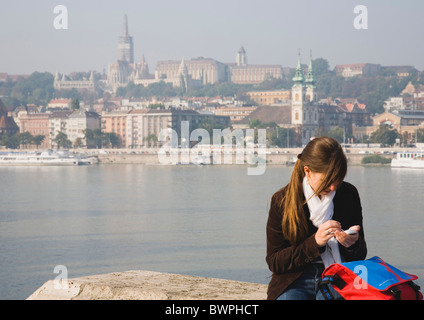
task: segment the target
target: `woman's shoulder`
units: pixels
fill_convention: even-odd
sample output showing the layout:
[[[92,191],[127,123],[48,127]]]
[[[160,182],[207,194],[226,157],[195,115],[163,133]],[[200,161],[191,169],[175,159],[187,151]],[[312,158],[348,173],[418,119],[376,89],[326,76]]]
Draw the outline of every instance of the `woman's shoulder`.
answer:
[[[281,222],[282,210],[282,204],[286,191],[286,187],[283,187],[274,193],[271,198],[269,210],[269,215],[270,219],[271,217],[275,218],[279,221]]]
[[[271,199],[272,203],[280,203],[284,197],[284,196],[286,192],[286,187],[283,187],[277,191],[272,195]]]
[[[341,191],[347,191],[345,192],[353,191],[357,192],[357,188],[352,184],[348,182],[344,181],[343,181],[341,186],[340,187],[338,191],[340,190]]]
[[[343,197],[347,197],[345,196],[352,197],[359,197],[359,194],[357,188],[352,184],[348,182],[344,181],[340,187],[338,189],[336,193],[336,196]]]
[[[270,203],[271,209],[278,211],[280,211],[284,197],[286,193],[286,187],[283,187],[277,191],[272,195]]]

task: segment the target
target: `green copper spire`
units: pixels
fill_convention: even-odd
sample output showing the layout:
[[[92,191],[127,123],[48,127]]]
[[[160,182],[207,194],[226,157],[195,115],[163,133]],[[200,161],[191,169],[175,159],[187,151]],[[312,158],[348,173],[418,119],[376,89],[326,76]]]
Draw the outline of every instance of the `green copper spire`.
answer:
[[[312,57],[312,51],[311,53],[311,57],[308,69],[308,73],[307,74],[306,79],[305,81],[307,86],[315,88],[315,79],[313,74]]]
[[[294,81],[294,86],[303,86],[303,82],[304,80],[302,68],[300,58],[300,51],[298,57],[298,62],[295,74],[292,80]]]

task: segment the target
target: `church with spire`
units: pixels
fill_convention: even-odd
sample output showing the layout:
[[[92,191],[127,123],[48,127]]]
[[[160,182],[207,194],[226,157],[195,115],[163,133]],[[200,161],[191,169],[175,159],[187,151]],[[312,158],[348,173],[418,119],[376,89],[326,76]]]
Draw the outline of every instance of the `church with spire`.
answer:
[[[133,37],[129,35],[128,30],[128,20],[127,15],[124,15],[123,35],[119,37],[119,43],[118,47],[119,53],[119,60],[121,61],[125,61],[130,64],[134,64],[134,52]]]
[[[299,52],[297,65],[293,79],[293,84],[291,90],[291,99],[290,103],[291,111],[291,122],[290,127],[296,131],[299,143],[305,145],[315,136],[332,130],[336,128],[342,128],[346,136],[351,136],[353,131],[353,127],[362,125],[370,122],[370,116],[365,107],[353,109],[348,107],[347,104],[343,103],[337,99],[333,101],[327,98],[319,101],[317,97],[317,90],[313,67],[312,52],[306,74],[302,66]]]
[[[369,123],[369,113],[363,108],[356,108],[354,112],[343,104],[328,98],[326,99],[318,99],[318,95],[313,65],[312,54],[308,66],[302,64],[299,52],[294,75],[292,79],[293,81],[288,100],[269,104],[259,104],[256,109],[249,114],[249,116],[237,122],[236,127],[241,129],[249,127],[251,119],[256,119],[264,123],[268,123],[275,122],[279,127],[289,129],[295,132],[295,141],[289,143],[292,145],[306,145],[312,138],[337,128],[342,128],[346,136],[352,135],[353,130],[353,126],[363,125],[363,123]],[[269,93],[269,91],[259,91],[254,93],[261,95]]]
[[[312,53],[306,77],[304,75],[300,57],[300,53],[299,52],[297,65],[293,81],[294,83],[291,89],[291,123],[296,130],[303,144],[306,144],[314,135],[319,126],[319,114],[320,110],[317,102],[317,98],[315,80],[313,72]]]
[[[134,50],[133,37],[129,33],[127,15],[124,15],[123,34],[119,37],[118,48],[118,60],[114,63],[108,65],[107,81],[107,85],[115,91],[120,86],[126,86],[131,81],[139,81],[145,79],[151,79],[152,77],[149,72],[148,65],[143,54],[139,63],[136,63],[134,57]]]

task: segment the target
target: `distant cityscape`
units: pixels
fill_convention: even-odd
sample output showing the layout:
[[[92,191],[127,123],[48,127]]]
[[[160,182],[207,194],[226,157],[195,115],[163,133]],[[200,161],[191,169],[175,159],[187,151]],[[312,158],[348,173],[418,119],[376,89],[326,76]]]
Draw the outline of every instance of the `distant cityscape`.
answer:
[[[424,86],[421,82],[421,73],[412,66],[384,66],[368,63],[337,65],[332,72],[335,77],[353,85],[356,80],[379,76],[396,95],[386,95],[380,109],[372,108],[357,96],[325,96],[318,84],[325,85],[325,80],[317,81],[317,62],[322,63],[323,59],[313,60],[311,55],[308,65],[302,64],[299,52],[296,68],[277,65],[249,65],[245,48],[241,45],[233,63],[225,63],[209,58],[158,61],[154,74],[150,73],[148,64],[143,55],[139,62],[135,62],[133,39],[129,32],[127,16],[125,14],[122,34],[118,41],[118,60],[101,73],[92,71],[67,75],[58,73],[48,82],[52,89],[52,96],[45,104],[29,103],[13,106],[9,102],[16,85],[30,79],[31,75],[11,75],[0,72],[0,141],[0,147],[16,148],[99,147],[133,148],[160,147],[164,142],[159,140],[159,133],[165,129],[181,130],[181,121],[189,121],[191,131],[200,127],[210,130],[217,128],[245,129],[250,128],[267,128],[269,145],[288,147],[305,145],[313,136],[330,135],[345,143],[378,141],[384,144],[413,145],[418,142],[424,142]],[[228,86],[230,94],[224,94],[201,96],[202,88]],[[157,88],[159,93],[143,95],[143,88]],[[130,94],[132,89],[140,90],[136,97]],[[376,141],[384,134],[391,139]],[[394,85],[402,87],[394,91]],[[370,93],[367,101],[373,101]],[[162,94],[167,89],[171,94]]]

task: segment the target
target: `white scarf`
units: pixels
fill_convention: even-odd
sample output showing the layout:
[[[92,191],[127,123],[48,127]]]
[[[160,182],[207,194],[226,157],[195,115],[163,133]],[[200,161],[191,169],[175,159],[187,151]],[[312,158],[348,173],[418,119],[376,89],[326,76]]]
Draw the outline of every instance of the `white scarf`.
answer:
[[[333,215],[334,208],[333,199],[336,192],[332,191],[326,195],[322,195],[321,198],[316,195],[309,184],[306,177],[305,177],[303,181],[303,187],[304,193],[308,206],[310,213],[310,219],[315,227],[319,227],[323,223],[331,219]],[[327,267],[331,264],[336,263],[341,263],[341,257],[337,240],[333,237],[328,241],[326,245],[326,250],[320,255],[324,263],[325,267]]]

